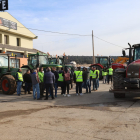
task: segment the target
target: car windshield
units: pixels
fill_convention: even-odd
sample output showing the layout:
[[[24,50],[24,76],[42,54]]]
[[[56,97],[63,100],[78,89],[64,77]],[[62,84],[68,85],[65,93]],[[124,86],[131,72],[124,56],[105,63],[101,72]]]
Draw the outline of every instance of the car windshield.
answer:
[[[140,59],[140,48],[135,48],[134,57],[134,61],[138,59]]]

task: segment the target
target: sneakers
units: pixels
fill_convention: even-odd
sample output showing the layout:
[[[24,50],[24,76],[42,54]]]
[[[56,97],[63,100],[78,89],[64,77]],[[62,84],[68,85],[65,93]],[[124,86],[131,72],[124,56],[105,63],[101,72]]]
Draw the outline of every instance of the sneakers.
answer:
[[[66,94],[63,94],[64,97],[66,97]]]
[[[67,97],[71,97],[71,95],[67,94]]]
[[[84,95],[82,94],[84,93],[80,93],[80,96]]]
[[[78,93],[75,94],[78,96]]]

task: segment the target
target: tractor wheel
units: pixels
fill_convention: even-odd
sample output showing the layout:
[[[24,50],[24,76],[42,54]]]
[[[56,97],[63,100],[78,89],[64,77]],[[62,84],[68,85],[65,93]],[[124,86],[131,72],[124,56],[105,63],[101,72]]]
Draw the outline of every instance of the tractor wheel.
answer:
[[[102,74],[102,68],[100,66],[96,66],[96,67],[100,72],[99,76],[99,80],[102,80],[103,79]]]
[[[3,93],[9,95],[11,95],[15,93],[16,89],[16,83],[15,78],[11,75],[7,75],[3,76],[0,82],[0,85]]]
[[[121,89],[125,89],[123,85],[124,81],[125,73],[120,73],[114,72],[113,75],[113,89],[116,90]],[[125,97],[125,93],[114,93],[114,97],[117,98],[124,98]]]

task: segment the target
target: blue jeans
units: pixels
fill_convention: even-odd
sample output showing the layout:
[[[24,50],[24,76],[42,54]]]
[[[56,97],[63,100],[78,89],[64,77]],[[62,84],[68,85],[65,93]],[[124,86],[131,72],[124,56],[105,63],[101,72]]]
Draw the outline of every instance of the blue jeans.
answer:
[[[97,88],[99,88],[99,77],[97,80]]]
[[[21,94],[21,90],[22,82],[17,82],[17,95],[20,95]]]
[[[25,83],[25,92],[28,92],[26,91],[30,92],[32,85],[32,83]]]
[[[106,81],[108,81],[108,75],[106,75]]]
[[[37,99],[41,98],[40,97],[40,92],[39,83],[35,85],[33,85],[33,98],[36,99],[36,91],[37,93]]]
[[[55,97],[57,97],[57,83],[54,83],[55,93]]]
[[[86,80],[82,85],[83,88],[86,88],[86,93],[88,93],[88,88],[90,93],[91,91],[90,80]]]
[[[96,89],[97,91],[97,79],[93,79],[93,90],[95,90]]]

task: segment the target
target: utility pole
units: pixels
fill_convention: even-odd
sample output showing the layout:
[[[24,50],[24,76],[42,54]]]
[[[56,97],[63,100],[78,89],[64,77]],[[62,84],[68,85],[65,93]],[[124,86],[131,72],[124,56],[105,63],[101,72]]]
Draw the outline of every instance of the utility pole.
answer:
[[[92,32],[92,42],[93,54],[93,64],[95,64],[95,60],[94,51],[94,40],[93,29]]]

